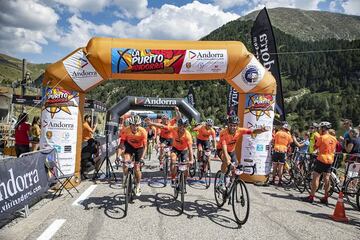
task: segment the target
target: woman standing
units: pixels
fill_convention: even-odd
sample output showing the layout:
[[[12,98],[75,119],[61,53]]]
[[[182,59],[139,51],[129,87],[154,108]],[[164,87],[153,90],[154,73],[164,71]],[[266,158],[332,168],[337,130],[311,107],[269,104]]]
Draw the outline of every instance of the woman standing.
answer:
[[[32,151],[37,151],[39,148],[39,144],[41,131],[40,126],[40,117],[36,116],[33,119],[31,129],[31,139]]]
[[[15,126],[15,149],[17,157],[18,157],[23,153],[30,152],[29,141],[30,125],[31,124],[27,123],[28,119],[28,114],[26,113],[21,113],[18,118],[18,120]]]

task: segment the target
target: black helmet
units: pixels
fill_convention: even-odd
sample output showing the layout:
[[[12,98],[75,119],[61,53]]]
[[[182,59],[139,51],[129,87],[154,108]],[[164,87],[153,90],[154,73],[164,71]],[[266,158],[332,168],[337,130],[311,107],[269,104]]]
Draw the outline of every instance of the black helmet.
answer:
[[[238,116],[234,115],[230,116],[228,119],[228,123],[231,124],[238,124],[239,123],[239,119]]]
[[[331,123],[324,121],[325,122],[320,122],[318,126],[321,128],[323,128],[330,129],[331,127]]]
[[[187,126],[189,123],[188,119],[184,118],[180,118],[177,122],[178,126],[179,125]]]

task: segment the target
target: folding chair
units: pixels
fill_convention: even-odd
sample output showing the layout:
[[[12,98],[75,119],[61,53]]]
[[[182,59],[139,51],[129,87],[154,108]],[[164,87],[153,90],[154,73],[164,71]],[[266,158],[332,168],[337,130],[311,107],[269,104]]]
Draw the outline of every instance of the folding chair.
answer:
[[[55,181],[55,182],[60,184],[60,187],[55,190],[52,200],[53,199],[58,195],[59,197],[64,189],[69,193],[72,198],[73,196],[69,189],[66,188],[66,185],[69,184],[79,193],[78,189],[75,187],[71,181],[71,178],[75,175],[73,174],[64,174],[61,170],[56,159],[58,158],[56,156],[55,159],[47,159],[45,162],[45,166],[50,172]]]

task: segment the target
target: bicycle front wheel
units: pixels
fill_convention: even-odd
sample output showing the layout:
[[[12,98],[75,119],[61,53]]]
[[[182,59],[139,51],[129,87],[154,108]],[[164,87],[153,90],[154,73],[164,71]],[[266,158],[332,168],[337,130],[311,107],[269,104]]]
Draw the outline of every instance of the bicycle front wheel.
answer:
[[[248,218],[250,209],[250,205],[248,192],[245,183],[240,179],[238,179],[234,184],[232,194],[232,205],[234,216],[236,220],[237,223],[241,225],[245,224]]]
[[[132,187],[132,179],[131,174],[129,174],[126,176],[125,183],[124,193],[125,197],[125,208],[124,213],[125,211],[125,216],[127,215],[128,211],[128,205],[131,197]]]
[[[356,201],[358,210],[360,211],[360,189],[359,187],[356,197]]]
[[[215,176],[214,183],[214,194],[216,203],[219,208],[223,206],[225,204],[226,198],[226,190],[223,189],[224,182],[223,175],[221,171],[218,171]]]
[[[206,164],[207,168],[207,170],[205,173],[204,171],[204,177],[206,189],[208,189],[210,187],[211,183],[211,175],[210,162],[208,161],[203,164]],[[206,167],[203,168],[206,169]]]
[[[196,157],[194,153],[193,158],[193,164],[190,168],[189,171],[189,175],[192,177],[194,177],[196,173],[198,164],[198,160],[197,162]]]
[[[184,201],[185,195],[185,178],[184,173],[181,173],[180,176],[180,180],[179,178],[180,183],[179,184],[179,188],[181,196],[181,213],[183,213],[185,205],[185,199]]]
[[[164,185],[166,188],[167,184],[167,180],[169,172],[169,160],[166,156],[165,158],[163,168]]]
[[[353,207],[359,209],[360,211],[358,200],[358,195],[360,188],[360,177],[354,177],[350,179],[347,182],[345,188],[345,192],[344,194],[347,200]]]

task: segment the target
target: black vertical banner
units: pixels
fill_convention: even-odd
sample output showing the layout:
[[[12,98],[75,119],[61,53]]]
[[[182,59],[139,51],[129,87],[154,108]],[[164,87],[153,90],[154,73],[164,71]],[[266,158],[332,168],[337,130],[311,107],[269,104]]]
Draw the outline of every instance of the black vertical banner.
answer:
[[[282,85],[280,76],[280,72],[277,54],[276,44],[271,23],[267,12],[266,7],[259,12],[257,17],[251,30],[252,43],[254,51],[256,57],[265,68],[270,71],[276,80],[277,85],[276,106],[276,111],[280,116],[280,121],[285,121],[285,115],[284,102],[282,90]]]
[[[195,94],[192,86],[190,86],[188,92],[187,99],[188,103],[192,105],[195,108],[196,101],[195,96]]]
[[[229,116],[233,115],[237,115],[238,111],[238,108],[239,94],[233,87],[229,86],[228,88],[227,101],[227,115]]]

